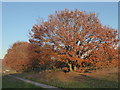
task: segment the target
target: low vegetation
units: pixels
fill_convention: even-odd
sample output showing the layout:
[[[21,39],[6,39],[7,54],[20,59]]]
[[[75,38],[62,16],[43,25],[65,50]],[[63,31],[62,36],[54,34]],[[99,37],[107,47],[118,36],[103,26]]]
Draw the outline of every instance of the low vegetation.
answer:
[[[107,72],[102,69],[95,71],[94,71],[90,73],[82,73],[72,72],[66,73],[59,71],[51,71],[49,70],[50,71],[38,72],[40,73],[36,72],[30,72],[24,73],[14,74],[14,75],[24,78],[34,81],[41,83],[50,85],[55,86],[61,88],[118,88],[118,70],[117,72],[118,68],[117,67],[114,67],[110,68],[105,69],[107,68],[104,69],[107,70]]]
[[[7,76],[3,76],[2,79],[2,86],[3,90],[5,89],[3,88],[42,88],[37,86],[36,86],[32,84],[27,83],[17,79],[10,77],[6,75]]]

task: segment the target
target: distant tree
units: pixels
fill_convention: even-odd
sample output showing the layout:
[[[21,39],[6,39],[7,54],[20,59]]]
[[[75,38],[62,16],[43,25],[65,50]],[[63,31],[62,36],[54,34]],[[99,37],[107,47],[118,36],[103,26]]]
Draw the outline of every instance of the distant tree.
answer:
[[[38,52],[37,50],[38,54],[38,61],[39,59],[38,67],[42,70],[49,69],[53,69],[55,65],[56,61],[55,60],[55,56],[58,55],[54,53],[51,48],[48,47],[51,45],[44,45],[44,47],[39,47]]]
[[[27,42],[18,42],[14,43],[8,50],[7,53],[4,58],[3,62],[4,66],[9,67],[17,71],[25,71],[29,69],[30,70],[35,67],[38,63],[38,59],[37,55],[38,55],[35,51],[37,47],[37,46],[34,45]]]
[[[95,66],[99,61],[103,61],[105,63],[109,62],[110,64],[114,57],[118,56],[116,55],[111,56],[111,52],[115,51],[117,49],[115,49],[118,43],[118,39],[117,37],[118,33],[117,30],[114,29],[106,26],[102,26],[98,18],[95,14],[96,13],[90,13],[82,12],[78,10],[71,11],[67,9],[66,9],[62,11],[56,11],[55,15],[49,15],[49,17],[47,21],[42,21],[39,25],[35,24],[32,29],[30,33],[31,38],[29,39],[30,43],[43,47],[46,45],[50,46],[49,47],[49,51],[50,50],[56,54],[56,60],[59,61],[66,63],[69,67],[70,71],[76,70],[77,68],[81,68]],[[46,46],[46,50],[44,50],[44,54],[43,55],[45,60],[50,59],[50,57],[49,56],[53,53],[48,53],[47,48],[47,46]]]

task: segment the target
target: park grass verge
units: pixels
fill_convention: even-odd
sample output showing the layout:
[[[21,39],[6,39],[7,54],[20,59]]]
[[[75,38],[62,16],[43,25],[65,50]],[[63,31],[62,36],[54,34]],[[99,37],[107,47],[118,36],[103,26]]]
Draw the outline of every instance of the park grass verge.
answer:
[[[32,84],[27,83],[23,81],[10,77],[6,75],[2,76],[2,88],[39,88],[43,89],[43,88],[36,86]]]
[[[80,73],[72,72],[66,73],[59,71],[39,72],[41,73],[30,72],[18,74],[15,75],[18,76],[34,81],[48,85],[54,86],[60,88],[67,88],[65,89],[70,88],[118,88],[118,81],[117,79],[118,75],[117,68],[112,68],[114,69],[110,68],[112,69],[105,71],[105,68],[102,72],[102,70],[96,72],[88,73]]]

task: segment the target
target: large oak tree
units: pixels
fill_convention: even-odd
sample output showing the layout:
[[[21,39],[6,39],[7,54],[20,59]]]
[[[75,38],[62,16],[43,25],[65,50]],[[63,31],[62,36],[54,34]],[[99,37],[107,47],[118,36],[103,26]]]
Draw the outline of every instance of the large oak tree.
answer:
[[[52,53],[43,52],[45,53],[43,54],[42,52],[41,54],[45,55],[47,53],[47,55],[55,54],[55,59],[58,61],[64,62],[69,65],[70,70],[76,70],[76,68],[85,67],[89,67],[97,65],[99,61],[100,62],[101,61],[105,63],[110,63],[113,61],[111,60],[116,60],[117,54],[111,52],[114,52],[118,49],[116,49],[118,42],[117,33],[119,33],[115,29],[105,26],[102,25],[99,20],[95,13],[87,13],[84,11],[82,12],[76,9],[73,11],[66,9],[62,11],[56,11],[56,13],[54,14],[49,15],[48,20],[46,21],[41,21],[41,23],[39,24],[35,24],[32,29],[30,33],[31,38],[29,40],[32,44],[39,45],[37,46],[43,47],[48,45],[51,50]],[[110,54],[112,53],[113,55]],[[46,58],[48,57],[43,57]]]

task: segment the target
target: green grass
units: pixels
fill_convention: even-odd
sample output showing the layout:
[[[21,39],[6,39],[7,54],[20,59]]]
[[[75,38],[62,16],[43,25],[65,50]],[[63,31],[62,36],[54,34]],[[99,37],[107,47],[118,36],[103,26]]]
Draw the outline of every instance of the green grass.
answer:
[[[41,83],[48,85],[55,86],[61,88],[118,88],[118,82],[116,81],[108,80],[104,78],[105,79],[101,78],[103,79],[95,78],[85,75],[81,76],[80,75],[80,80],[78,77],[73,77],[77,79],[78,78],[78,80],[67,81],[63,81],[59,80],[56,78],[50,77],[52,78],[46,81],[46,78],[37,79],[34,77],[25,77],[28,79],[32,81],[38,82]]]
[[[2,79],[2,88],[42,88],[37,86],[36,86],[22,81],[8,76],[3,76]]]
[[[106,69],[102,70],[103,71],[99,70],[97,72],[87,73],[89,74],[82,73],[84,74],[76,73],[70,73],[72,74],[66,73],[67,74],[60,73],[56,71],[49,73],[47,72],[43,73],[45,72],[38,74],[40,73],[31,72],[27,73],[15,74],[17,76],[22,77],[28,79],[32,81],[34,81],[48,85],[55,86],[59,88],[67,88],[65,89],[70,88],[118,88],[118,72],[116,68],[110,68],[110,70]]]
[[[39,81],[41,80],[37,80],[33,78],[27,78],[30,80],[45,84],[55,86],[61,88],[117,88],[118,86],[118,82],[103,80],[91,78],[87,79],[86,77],[86,80],[77,81],[73,81],[67,82],[61,81],[57,79],[53,78],[55,79],[51,79],[48,81],[43,81],[45,80],[41,81],[43,80]]]

